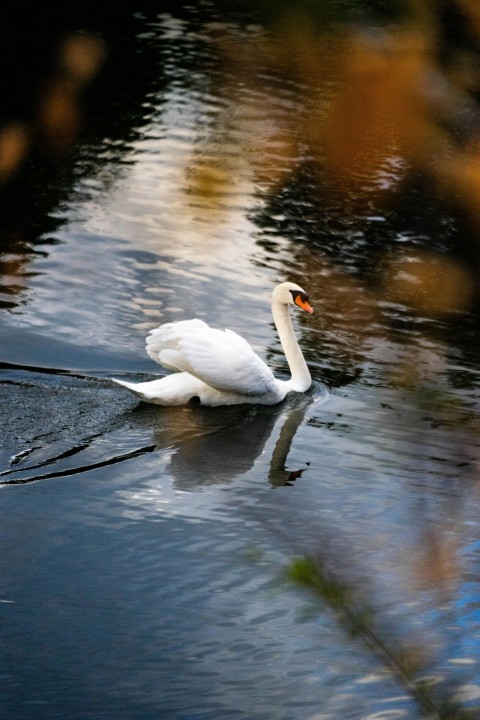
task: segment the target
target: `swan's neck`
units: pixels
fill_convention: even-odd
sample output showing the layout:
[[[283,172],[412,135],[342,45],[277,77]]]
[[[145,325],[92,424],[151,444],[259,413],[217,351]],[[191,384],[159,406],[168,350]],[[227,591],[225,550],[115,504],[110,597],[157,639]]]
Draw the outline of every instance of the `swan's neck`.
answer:
[[[291,389],[298,392],[304,392],[311,386],[311,376],[296,338],[289,313],[288,306],[283,303],[274,302],[272,304],[272,312],[274,321],[291,373]]]

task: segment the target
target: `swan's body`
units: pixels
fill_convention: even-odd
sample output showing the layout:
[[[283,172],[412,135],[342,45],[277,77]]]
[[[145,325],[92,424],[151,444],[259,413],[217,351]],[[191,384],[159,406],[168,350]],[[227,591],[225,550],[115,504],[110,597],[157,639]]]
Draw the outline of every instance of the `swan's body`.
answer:
[[[313,313],[306,294],[297,284],[286,282],[276,286],[272,296],[272,314],[291,372],[291,379],[286,381],[275,378],[272,372],[242,337],[230,330],[211,329],[204,321],[196,319],[164,324],[150,332],[146,341],[147,354],[166,369],[173,370],[174,374],[155,380],[141,383],[131,383],[119,380],[113,380],[125,387],[146,402],[163,405],[180,405],[188,403],[192,398],[198,398],[201,404],[213,406],[245,403],[266,404],[275,404],[283,400],[289,391],[304,392],[311,386],[311,376],[295,336],[288,309],[289,305],[295,304],[308,312]]]

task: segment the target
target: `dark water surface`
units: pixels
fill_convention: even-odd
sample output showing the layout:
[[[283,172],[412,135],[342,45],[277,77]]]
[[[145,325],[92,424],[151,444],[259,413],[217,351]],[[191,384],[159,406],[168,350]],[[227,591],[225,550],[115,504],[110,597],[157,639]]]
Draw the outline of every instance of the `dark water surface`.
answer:
[[[259,25],[223,25],[206,3],[201,12],[186,8],[152,17],[133,16],[123,53],[145,71],[127,99],[101,88],[91,96],[91,123],[62,178],[52,170],[46,185],[37,187],[42,206],[27,242],[12,243],[2,254],[0,329],[0,477],[2,570],[0,584],[0,702],[2,719],[55,718],[101,720],[122,718],[296,720],[417,718],[420,710],[403,683],[340,624],[331,608],[288,583],[283,572],[293,558],[309,553],[319,558],[373,610],[374,623],[393,650],[414,646],[422,651],[421,671],[436,691],[479,710],[480,557],[478,473],[479,342],[477,316],[458,313],[454,321],[428,319],[365,289],[370,247],[381,236],[389,247],[420,246],[428,239],[442,247],[455,230],[449,217],[428,236],[417,233],[418,213],[429,213],[427,201],[409,207],[408,220],[396,221],[374,211],[340,216],[333,204],[319,214],[312,197],[308,158],[298,157],[298,172],[284,184],[253,176],[236,143],[251,122],[268,125],[249,89],[215,65],[212,33],[262,35]],[[269,301],[274,284],[288,278],[304,283],[317,312],[313,318],[295,317],[295,326],[314,378],[313,390],[273,408],[162,408],[143,405],[109,381],[111,375],[137,381],[162,372],[144,353],[144,335],[159,323],[195,317],[242,333],[280,376],[288,372],[271,320]],[[217,141],[228,166],[225,179],[200,193],[194,161],[215,155],[215,126],[225,127],[225,114],[230,115],[228,140]],[[278,115],[295,113],[306,88],[290,85],[278,92]],[[413,366],[425,380],[421,394],[402,379]],[[403,164],[395,158],[385,172],[385,183],[396,183]],[[268,92],[279,79],[258,68]]]

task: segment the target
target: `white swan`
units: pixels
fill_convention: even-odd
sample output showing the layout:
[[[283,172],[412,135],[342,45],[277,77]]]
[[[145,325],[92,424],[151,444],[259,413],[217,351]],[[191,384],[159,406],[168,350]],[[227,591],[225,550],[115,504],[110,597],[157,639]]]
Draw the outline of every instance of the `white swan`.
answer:
[[[188,403],[192,398],[198,398],[201,404],[212,406],[246,403],[265,404],[275,404],[283,400],[289,391],[304,392],[311,386],[311,376],[295,336],[288,307],[295,304],[310,313],[314,312],[303,289],[292,282],[283,282],[275,288],[272,295],[272,314],[291,372],[291,380],[279,380],[242,337],[230,330],[211,329],[203,320],[195,319],[164,324],[150,332],[146,340],[147,355],[167,369],[175,373],[152,381],[133,383],[112,379],[146,402],[162,405],[180,405]]]

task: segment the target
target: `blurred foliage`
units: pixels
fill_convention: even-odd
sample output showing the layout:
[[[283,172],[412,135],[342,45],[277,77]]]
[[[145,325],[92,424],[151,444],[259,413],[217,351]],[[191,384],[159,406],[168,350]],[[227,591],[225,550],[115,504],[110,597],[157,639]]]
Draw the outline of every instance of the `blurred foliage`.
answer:
[[[38,102],[32,117],[27,120],[16,119],[5,123],[0,131],[0,181],[6,182],[20,169],[28,151],[34,143],[41,144],[52,153],[61,152],[71,147],[78,135],[82,122],[82,111],[81,96],[85,88],[97,74],[105,58],[106,50],[103,40],[88,33],[78,33],[65,36],[57,49],[55,65],[48,77],[42,79]]]
[[[288,576],[294,583],[309,590],[335,613],[340,626],[353,638],[360,640],[394,676],[400,685],[404,687],[415,702],[421,714],[431,719],[446,720],[466,720],[475,716],[469,711],[462,709],[453,697],[451,689],[438,692],[436,696],[432,685],[421,676],[426,674],[430,657],[429,649],[419,644],[402,645],[397,636],[393,643],[391,630],[382,633],[376,625],[375,611],[359,600],[359,592],[336,578],[334,573],[328,569],[326,562],[317,553],[317,557],[307,556],[293,560],[288,569]]]

